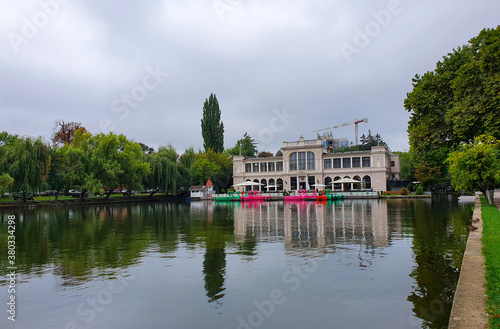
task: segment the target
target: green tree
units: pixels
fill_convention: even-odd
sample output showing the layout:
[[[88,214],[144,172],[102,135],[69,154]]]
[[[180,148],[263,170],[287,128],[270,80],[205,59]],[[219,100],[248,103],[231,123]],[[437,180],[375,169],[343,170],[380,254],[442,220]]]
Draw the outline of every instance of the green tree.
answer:
[[[441,176],[432,177],[431,181],[444,181],[448,173],[447,165],[443,164],[449,153],[454,151],[461,143],[470,143],[477,137],[483,134],[487,134],[500,139],[500,116],[497,114],[500,108],[500,25],[495,29],[483,29],[478,36],[470,39],[468,44],[454,50],[437,63],[434,71],[427,72],[422,76],[416,75],[413,80],[413,90],[408,94],[404,102],[406,110],[410,112],[410,119],[408,129],[411,151],[415,151],[418,156],[417,161],[421,167],[438,168]]]
[[[471,190],[478,189],[485,194],[490,204],[493,204],[493,195],[495,188],[500,187],[500,141],[491,136],[485,135],[481,135],[475,139],[474,143],[461,145],[460,149],[449,154],[448,161],[450,164],[450,170],[452,186],[458,190]]]
[[[87,191],[96,191],[103,187],[108,188],[107,198],[112,193],[113,189],[122,185],[130,190],[141,187],[143,178],[149,171],[149,164],[144,161],[144,154],[140,145],[130,141],[123,135],[117,135],[113,133],[93,135],[79,128],[75,133],[73,144],[66,144],[58,150],[58,157],[61,162],[61,177],[66,188],[76,187],[81,189],[81,200]]]
[[[193,184],[203,184],[210,178],[213,182],[216,190],[226,189],[230,187],[233,168],[232,165],[232,157],[226,153],[219,153],[209,150],[209,151],[197,154],[194,162],[191,168]]]
[[[4,195],[13,184],[14,183],[14,179],[8,174],[4,174],[0,175],[0,197]]]
[[[224,151],[224,126],[221,120],[221,112],[219,108],[219,104],[215,94],[211,94],[209,98],[205,100],[203,108],[203,117],[201,120],[202,135],[203,137],[204,143],[203,143],[205,151],[211,149],[219,153]]]
[[[245,132],[243,138],[239,139],[236,143],[234,147],[227,150],[225,151],[229,154],[233,156],[238,155],[240,154],[240,150],[241,150],[241,155],[243,155],[247,157],[255,157],[257,154],[257,142],[252,138]]]
[[[20,138],[19,137],[18,135],[12,135],[4,131],[5,132],[0,132],[0,147],[2,146],[9,145],[13,143]]]
[[[394,154],[398,154],[400,157],[400,175],[401,179],[406,180],[414,180],[415,178],[415,172],[417,164],[417,160],[415,152],[410,151],[408,152],[394,152]]]
[[[191,172],[191,168],[195,161],[195,152],[193,148],[188,148],[179,158],[179,168],[180,182],[180,186],[183,191],[187,191],[192,183]]]
[[[41,137],[38,138],[24,137],[11,139],[7,144],[1,146],[0,171],[2,175],[6,173],[15,181],[11,185],[13,190],[18,191],[23,191],[24,196],[29,192],[38,191],[42,189],[50,164],[50,159],[49,154],[50,150],[50,146],[43,141]]]
[[[157,152],[155,152],[147,157],[147,160],[151,168],[150,174],[146,178],[146,187],[152,189],[150,196],[159,191],[166,194],[170,192],[175,195],[177,192],[179,185],[180,178],[178,162],[178,154],[173,146],[169,145],[170,146],[160,146]]]

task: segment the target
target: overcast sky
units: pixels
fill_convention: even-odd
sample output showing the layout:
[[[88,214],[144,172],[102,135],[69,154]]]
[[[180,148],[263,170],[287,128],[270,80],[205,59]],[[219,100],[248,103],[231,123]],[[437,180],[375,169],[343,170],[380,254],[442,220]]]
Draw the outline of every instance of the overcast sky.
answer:
[[[478,34],[482,28],[493,28],[500,24],[500,2],[493,0],[466,1],[368,0],[347,1],[275,0],[200,0],[90,1],[68,0],[14,1],[0,0],[0,32],[2,37],[0,57],[0,130],[15,134],[50,138],[55,120],[80,121],[88,130],[121,133],[134,140],[155,147],[171,144],[182,154],[187,147],[202,148],[201,123],[203,102],[214,92],[218,98],[225,128],[225,147],[231,147],[246,132],[259,142],[258,149],[276,152],[284,141],[295,141],[302,135],[307,139],[316,138],[314,130],[367,117],[368,123],[359,124],[360,135],[370,130],[381,135],[393,150],[408,150],[407,125],[409,117],[403,103],[414,76],[433,69],[441,57]],[[354,125],[333,130],[335,136],[354,140]]]

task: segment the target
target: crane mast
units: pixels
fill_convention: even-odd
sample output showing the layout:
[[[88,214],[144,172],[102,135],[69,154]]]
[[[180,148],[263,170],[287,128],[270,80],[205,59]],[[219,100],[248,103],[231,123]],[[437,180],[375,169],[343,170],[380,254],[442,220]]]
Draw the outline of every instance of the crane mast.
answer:
[[[330,130],[346,126],[354,124],[355,126],[355,145],[358,145],[358,124],[361,123],[367,123],[368,121],[367,117],[362,119],[358,119],[348,122],[343,123],[338,125],[336,125],[322,129],[313,131],[313,132],[318,133],[322,131]]]

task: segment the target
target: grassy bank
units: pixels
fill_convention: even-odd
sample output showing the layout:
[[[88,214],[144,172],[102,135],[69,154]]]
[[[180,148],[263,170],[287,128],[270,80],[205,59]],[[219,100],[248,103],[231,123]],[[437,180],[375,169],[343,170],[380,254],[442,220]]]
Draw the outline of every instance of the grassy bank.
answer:
[[[500,327],[500,212],[498,208],[489,204],[483,195],[481,198],[482,207],[481,208],[483,224],[483,236],[482,240],[483,244],[483,253],[485,257],[486,273],[486,286],[488,299],[487,306],[490,322],[490,328]]]
[[[86,198],[83,202],[80,199],[69,196],[60,196],[56,202],[53,197],[41,197],[35,197],[33,201],[28,201],[24,202],[16,201],[11,198],[6,198],[0,199],[0,208],[47,207],[55,206],[56,207],[62,206],[83,205],[108,204],[121,203],[153,202],[178,201],[183,199],[182,196],[174,196],[161,194],[157,193],[150,197],[149,194],[137,194],[133,196],[124,196],[120,194],[111,195],[109,199],[104,196],[98,196]]]

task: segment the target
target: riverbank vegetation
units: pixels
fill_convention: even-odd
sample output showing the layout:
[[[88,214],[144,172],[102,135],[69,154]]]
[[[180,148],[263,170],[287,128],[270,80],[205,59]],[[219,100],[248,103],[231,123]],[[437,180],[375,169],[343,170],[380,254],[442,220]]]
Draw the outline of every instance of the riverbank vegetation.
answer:
[[[500,327],[500,211],[496,206],[489,204],[484,197],[481,197],[481,211],[483,223],[483,235],[482,239],[483,245],[483,253],[485,257],[486,273],[486,286],[488,299],[487,302],[487,309],[490,320],[490,327]]]
[[[210,178],[217,192],[232,186],[232,156],[240,154],[254,156],[258,153],[255,141],[246,132],[233,148],[227,150],[223,149],[224,131],[219,104],[215,95],[211,94],[203,106],[203,117],[201,121],[203,144],[205,149],[196,151],[192,148],[187,148],[182,155],[171,145],[161,146],[156,150],[142,143],[131,140],[122,134],[118,135],[112,132],[91,134],[80,122],[68,122],[61,120],[55,121],[51,144],[39,137],[35,138],[15,135],[4,132],[0,132],[0,198],[8,193],[10,203],[14,199],[25,201],[30,200],[40,192],[48,191],[54,201],[66,195],[79,196],[81,201],[91,197],[103,197],[107,199],[117,192],[147,191],[150,198],[156,193],[168,195],[186,194],[191,185],[204,185]]]
[[[403,178],[418,181],[426,187],[438,183],[451,181],[456,190],[466,187],[456,179],[457,175],[453,179],[449,168],[457,160],[456,153],[450,160],[450,155],[457,151],[461,152],[468,148],[463,145],[472,145],[478,136],[483,136],[481,140],[500,140],[500,117],[498,113],[500,107],[500,26],[494,29],[483,29],[477,36],[470,39],[468,44],[453,50],[436,64],[436,68],[421,75],[417,74],[412,80],[413,90],[408,93],[404,103],[405,109],[411,114],[408,127],[410,150],[401,156],[401,165]],[[494,187],[500,185],[499,180]]]

